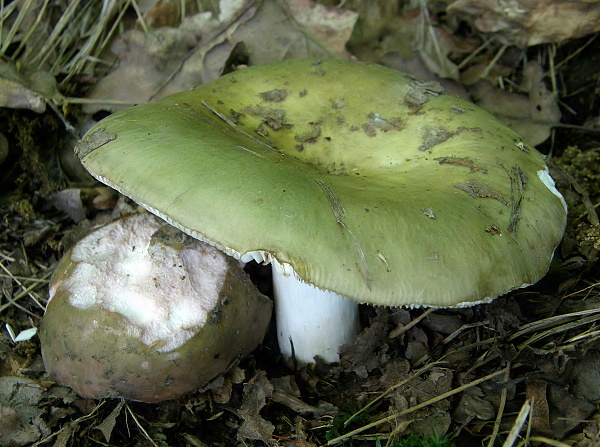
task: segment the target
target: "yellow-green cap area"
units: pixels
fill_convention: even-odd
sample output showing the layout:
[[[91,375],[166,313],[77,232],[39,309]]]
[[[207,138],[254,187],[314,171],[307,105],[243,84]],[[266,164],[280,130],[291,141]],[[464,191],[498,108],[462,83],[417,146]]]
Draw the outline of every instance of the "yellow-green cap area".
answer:
[[[488,113],[468,102],[444,93],[440,87],[379,66],[338,60],[292,60],[239,70],[201,87],[111,115],[91,129],[75,149],[87,169],[96,177],[198,237],[240,257],[253,252],[265,253],[291,266],[302,280],[361,302],[384,305],[418,305],[451,306],[490,299],[518,287],[536,282],[544,275],[565,228],[566,214],[564,201],[551,182],[542,155]]]

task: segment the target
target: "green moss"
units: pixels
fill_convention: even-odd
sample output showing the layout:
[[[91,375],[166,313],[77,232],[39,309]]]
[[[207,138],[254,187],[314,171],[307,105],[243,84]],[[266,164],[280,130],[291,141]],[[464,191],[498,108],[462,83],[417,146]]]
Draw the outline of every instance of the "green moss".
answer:
[[[404,438],[398,440],[391,444],[391,447],[453,447],[454,445],[449,439],[445,437],[441,437],[441,438],[436,435],[426,438],[420,435],[411,435],[411,436]]]
[[[357,412],[353,411],[351,412],[343,412],[337,417],[333,419],[330,429],[326,433],[325,437],[327,441],[329,441],[368,423],[369,416],[368,412],[364,412],[354,418],[349,425],[345,427],[346,422]],[[353,445],[352,440],[349,445]]]
[[[345,425],[356,412],[346,412],[341,414],[332,421],[331,427],[326,433],[325,437],[327,441],[337,438],[356,429],[369,423],[371,417],[369,413],[364,412],[353,418],[347,426]],[[389,447],[454,447],[454,444],[446,437],[441,437],[435,434],[427,437],[421,434],[413,434],[396,440],[389,444]],[[353,447],[380,447],[383,445],[380,439],[374,440],[357,440],[350,438],[341,445]]]

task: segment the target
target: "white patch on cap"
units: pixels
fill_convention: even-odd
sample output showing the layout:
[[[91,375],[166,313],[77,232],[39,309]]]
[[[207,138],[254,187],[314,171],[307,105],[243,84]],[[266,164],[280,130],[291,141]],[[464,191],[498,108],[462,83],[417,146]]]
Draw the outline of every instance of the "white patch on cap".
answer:
[[[567,205],[565,200],[561,193],[556,189],[555,183],[550,174],[547,168],[546,169],[537,171],[537,174],[540,179],[549,190],[560,199],[566,211],[567,211]]]
[[[228,267],[225,256],[213,247],[195,241],[179,250],[160,243],[149,243],[153,233],[165,223],[151,214],[144,214],[120,220],[100,229],[86,237],[74,247],[70,258],[78,264],[71,276],[52,287],[51,296],[60,288],[68,289],[72,306],[82,309],[98,306],[107,311],[121,313],[133,326],[127,329],[130,335],[139,334],[141,341],[147,345],[156,344],[158,352],[167,352],[178,348],[197,333],[218,301]]]

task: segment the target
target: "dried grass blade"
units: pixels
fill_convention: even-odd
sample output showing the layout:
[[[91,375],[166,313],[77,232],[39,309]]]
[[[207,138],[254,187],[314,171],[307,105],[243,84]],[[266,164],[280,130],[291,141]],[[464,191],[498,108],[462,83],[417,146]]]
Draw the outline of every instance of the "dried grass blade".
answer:
[[[365,431],[385,423],[433,404],[463,391],[507,372],[508,366],[500,370],[479,379],[473,381],[435,397],[412,407],[378,420],[328,441],[327,445],[330,446],[338,444],[352,437]]]
[[[589,309],[551,317],[526,324],[508,338],[511,341],[519,337],[534,331],[539,331],[545,328],[555,326],[561,324],[561,321],[570,318],[577,318],[590,315],[597,315],[600,319],[600,309]]]
[[[45,309],[45,308],[32,294],[33,291],[38,288],[46,282],[38,281],[25,288],[17,295],[11,299],[12,302],[0,306],[0,314],[5,310],[13,305],[13,303],[19,300],[25,296],[29,296],[40,308]],[[42,276],[41,280],[46,280],[52,275],[52,271],[48,271]],[[0,266],[2,266],[1,262]]]
[[[134,421],[137,426],[142,433],[145,438],[155,447],[158,447],[158,444],[152,439],[148,433],[141,424],[136,416],[131,409],[127,403],[126,402],[125,406],[129,414],[130,414]]]
[[[31,37],[38,28],[40,24],[48,5],[50,0],[44,0],[44,2],[41,9],[37,15],[36,19],[32,26],[28,30],[26,35],[21,40],[17,49],[14,53],[15,55],[19,55]]]
[[[8,48],[13,42],[13,40],[17,33],[24,19],[32,5],[35,0],[27,0],[23,7],[19,11],[16,19],[11,28],[7,34],[6,39],[0,49],[0,53],[4,54]]]
[[[494,425],[493,431],[488,442],[487,447],[493,447],[495,443],[500,427],[501,420],[504,414],[504,409],[506,404],[508,391],[506,387],[502,387],[501,396],[496,418]],[[506,368],[506,372],[504,376],[504,383],[508,382],[510,378],[510,373],[511,363],[509,362]]]
[[[566,331],[580,327],[587,324],[595,322],[600,320],[600,315],[597,313],[583,318],[553,327],[544,331],[541,331],[537,333],[532,335],[529,339],[518,345],[518,349],[520,350],[531,344],[543,339],[549,336],[553,336]]]
[[[70,78],[81,70],[92,54],[99,55],[99,50],[94,51],[94,48],[104,48],[107,42],[106,38],[102,41],[100,45],[97,45],[105,31],[113,14],[115,9],[119,8],[119,4],[120,0],[104,0],[100,12],[93,25],[88,31],[89,36],[76,54],[66,63],[64,67],[68,74],[67,78]],[[115,26],[120,23],[126,9],[132,1],[127,0],[121,9],[115,23],[108,34],[110,35],[114,34]]]
[[[531,409],[531,405],[529,401],[530,400],[526,400],[523,405],[502,447],[512,447],[516,441],[518,436],[530,413]]]
[[[557,440],[552,440],[552,439],[540,436],[529,437],[529,441],[534,442],[541,442],[554,447],[570,447],[569,445],[564,443]]]
[[[408,383],[413,379],[418,377],[422,374],[426,372],[436,366],[439,366],[443,362],[435,362],[428,364],[412,374],[411,376],[395,384],[389,388],[383,393],[374,399],[347,419],[343,425],[346,426],[354,419],[362,413],[366,411],[378,402],[384,398],[388,395],[394,390]]]
[[[39,66],[43,65],[50,56],[52,51],[60,40],[60,36],[64,29],[71,23],[72,19],[78,8],[82,0],[72,0],[67,7],[54,27],[46,43],[35,57],[31,61],[32,66],[38,65]]]

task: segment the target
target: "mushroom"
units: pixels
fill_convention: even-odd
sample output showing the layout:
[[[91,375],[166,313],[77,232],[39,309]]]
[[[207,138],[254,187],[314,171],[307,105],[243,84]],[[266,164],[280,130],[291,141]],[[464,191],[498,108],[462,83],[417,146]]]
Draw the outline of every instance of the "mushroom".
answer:
[[[40,329],[43,359],[48,372],[60,384],[70,387],[86,398],[118,397],[147,402],[154,402],[178,397],[203,385],[226,370],[240,358],[249,354],[262,341],[270,320],[272,304],[268,298],[260,294],[236,261],[209,245],[185,235],[152,214],[146,213],[120,219],[92,233],[77,243],[60,261],[50,284],[50,298]]]
[[[546,273],[555,248],[562,238],[566,220],[566,205],[549,175],[543,156],[514,132],[474,104],[444,93],[438,83],[425,82],[377,65],[337,60],[290,60],[239,70],[203,86],[114,114],[95,125],[75,148],[80,160],[93,175],[193,237],[203,240],[236,258],[273,264],[277,331],[282,353],[310,363],[316,355],[335,362],[339,345],[350,342],[358,329],[357,303],[392,306],[464,307],[489,301],[516,288],[533,284]]]

